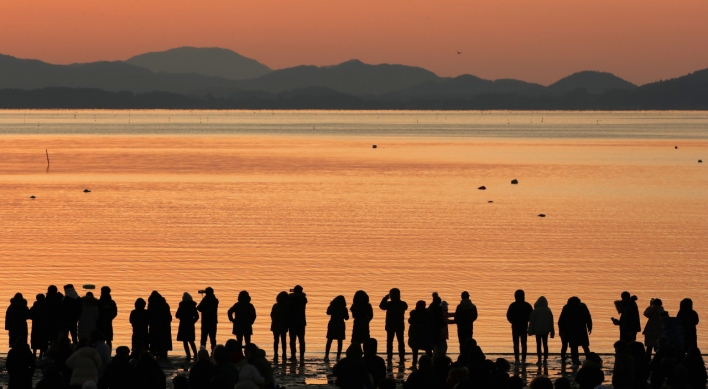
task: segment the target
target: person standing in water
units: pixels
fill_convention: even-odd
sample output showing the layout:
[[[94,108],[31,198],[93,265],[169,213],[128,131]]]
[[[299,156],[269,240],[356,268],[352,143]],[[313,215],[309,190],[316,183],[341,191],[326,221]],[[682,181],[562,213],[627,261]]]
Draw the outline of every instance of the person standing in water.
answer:
[[[333,340],[337,340],[337,355],[336,360],[339,361],[341,357],[342,343],[346,336],[346,320],[349,320],[349,314],[344,296],[341,295],[336,297],[332,301],[327,309],[326,313],[330,316],[327,332],[327,340],[324,360],[329,361],[329,354]]]
[[[274,348],[274,360],[277,361],[279,348],[278,345],[280,340],[282,347],[282,355],[284,360],[287,354],[286,351],[286,338],[288,330],[287,313],[288,315],[288,292],[282,291],[276,296],[276,302],[272,307],[270,316],[271,318],[271,325],[270,329],[273,334],[274,342],[273,344]]]
[[[465,351],[464,346],[468,339],[472,339],[473,337],[474,321],[476,321],[478,317],[477,309],[470,299],[470,294],[466,291],[461,292],[461,300],[456,309],[454,315],[454,321],[457,327],[457,331],[459,344],[459,349],[461,354]]]
[[[620,330],[620,339],[628,343],[636,340],[637,333],[641,331],[641,327],[638,307],[636,302],[638,297],[634,296],[631,296],[629,292],[625,291],[621,295],[621,300],[619,303],[618,311],[620,311],[620,318],[618,319],[612,318],[613,324],[619,326]]]
[[[199,316],[196,303],[188,292],[184,292],[182,299],[174,316],[179,320],[179,324],[177,337],[177,341],[182,341],[186,355],[187,361],[191,361],[192,353],[196,359],[197,355],[197,350],[195,342],[196,338],[195,329],[195,323],[199,320]],[[190,346],[192,352],[190,354]]]
[[[514,295],[516,300],[512,303],[511,303],[507,311],[507,319],[511,325],[512,329],[512,335],[514,347],[515,364],[519,364],[519,344],[521,347],[521,363],[525,363],[527,351],[527,335],[528,325],[533,308],[529,303],[525,301],[525,292],[522,290],[517,290]]]
[[[540,296],[534,305],[533,311],[531,312],[528,330],[529,335],[535,336],[537,349],[538,360],[537,365],[539,365],[547,363],[548,355],[548,341],[549,333],[551,338],[555,338],[554,320],[552,311],[548,306],[548,301],[544,296]],[[542,345],[543,347],[543,360],[542,357]]]
[[[353,300],[353,303],[350,309],[353,320],[353,324],[351,342],[360,344],[363,343],[370,338],[370,323],[373,318],[373,311],[368,294],[364,290],[360,290],[355,293]]]
[[[72,343],[76,344],[78,341],[78,322],[82,312],[82,302],[75,289],[71,283],[64,286],[64,295],[61,307],[61,312],[62,330],[70,334],[71,335]]]
[[[245,338],[245,345],[251,344],[251,336],[253,332],[252,326],[256,319],[256,311],[251,301],[251,297],[247,291],[241,291],[238,296],[237,302],[229,309],[227,313],[229,321],[233,323],[233,327],[232,334],[236,336],[236,339],[240,346],[243,347],[243,342]]]
[[[592,331],[592,318],[586,305],[577,297],[574,296],[569,298],[560,315],[558,323],[559,332],[564,343],[570,345],[571,354],[571,358],[574,365],[580,365],[578,353],[578,347],[582,347],[587,358],[590,353],[589,344],[589,336]],[[566,355],[563,348],[561,352],[563,357]]]
[[[117,306],[111,295],[111,289],[107,286],[103,286],[101,289],[101,293],[98,301],[99,317],[98,315],[97,329],[103,333],[108,347],[112,349],[112,343],[114,335],[112,322],[116,317],[118,313]]]
[[[147,351],[149,348],[149,320],[148,313],[146,309],[147,302],[141,298],[137,298],[134,304],[135,309],[131,311],[129,319],[132,327],[132,338],[131,351],[134,356],[139,356],[143,351]]]
[[[680,309],[676,317],[681,320],[683,329],[685,350],[688,350],[692,347],[697,347],[697,330],[696,328],[699,323],[699,317],[697,313],[693,308],[693,301],[689,298],[685,298],[680,303]]]
[[[207,337],[209,338],[212,352],[216,346],[216,336],[218,320],[218,309],[219,301],[215,296],[213,288],[207,287],[204,291],[204,296],[196,309],[201,313],[201,331],[200,344],[202,348],[206,348]]]
[[[296,360],[296,344],[299,339],[300,353],[300,362],[304,364],[305,346],[305,329],[307,324],[306,317],[306,306],[308,302],[306,295],[303,291],[303,287],[299,285],[296,285],[288,297],[288,325],[290,340],[291,360]]]
[[[401,362],[405,360],[405,344],[404,340],[405,322],[405,313],[408,309],[407,303],[401,300],[400,291],[398,288],[393,288],[381,301],[379,308],[386,311],[385,329],[387,333],[387,357],[389,361],[392,360],[393,350],[393,340],[395,335],[398,342],[398,353]]]

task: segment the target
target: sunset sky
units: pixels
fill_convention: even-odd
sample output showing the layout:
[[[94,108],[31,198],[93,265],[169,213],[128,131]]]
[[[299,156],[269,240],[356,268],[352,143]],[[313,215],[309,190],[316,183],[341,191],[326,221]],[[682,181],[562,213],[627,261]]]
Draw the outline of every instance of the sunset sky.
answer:
[[[355,58],[368,63],[398,63],[424,67],[442,76],[454,76],[467,73],[486,78],[514,78],[547,84],[576,71],[585,70],[607,71],[638,84],[679,76],[708,66],[708,0],[324,0],[120,0],[5,0],[0,3],[0,53],[25,58],[35,58],[54,63],[86,62],[100,60],[122,60],[147,51],[158,51],[180,46],[223,47],[255,59],[275,69],[302,64],[331,65]]]

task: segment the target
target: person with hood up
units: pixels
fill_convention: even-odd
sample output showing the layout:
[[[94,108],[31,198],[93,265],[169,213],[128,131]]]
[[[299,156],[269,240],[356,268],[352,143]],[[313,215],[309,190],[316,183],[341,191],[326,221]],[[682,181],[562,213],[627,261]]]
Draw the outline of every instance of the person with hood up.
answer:
[[[252,327],[256,319],[256,311],[251,301],[251,297],[247,291],[241,291],[238,296],[238,301],[227,312],[229,321],[232,322],[233,326],[232,334],[234,334],[238,343],[243,346],[244,339],[246,345],[251,344],[251,335],[254,333]]]
[[[288,292],[282,291],[276,296],[276,302],[272,307],[270,315],[271,319],[271,325],[270,329],[273,334],[274,342],[273,344],[274,348],[274,359],[278,360],[279,340],[282,346],[282,355],[284,360],[286,357],[286,337],[288,330],[287,316],[288,308],[287,306],[288,302]]]
[[[141,352],[149,349],[149,320],[148,313],[146,309],[146,303],[144,299],[139,298],[134,302],[135,309],[131,311],[129,319],[132,327],[132,337],[131,348],[133,355],[139,356]]]
[[[48,314],[48,320],[47,327],[48,335],[47,339],[49,344],[50,343],[55,340],[57,336],[62,330],[62,307],[63,293],[58,292],[58,288],[54,285],[50,285],[47,290],[45,301],[47,306]]]
[[[405,360],[405,344],[404,340],[405,322],[405,313],[408,309],[407,303],[401,300],[401,291],[397,288],[392,288],[389,293],[384,297],[380,303],[379,308],[386,311],[385,328],[387,335],[387,356],[388,360],[392,360],[393,350],[393,340],[395,335],[398,342],[398,349],[399,357],[401,362]]]
[[[28,333],[28,328],[27,321],[30,316],[30,311],[27,305],[27,301],[23,297],[22,293],[16,293],[14,297],[10,300],[10,304],[6,311],[5,324],[5,328],[8,332],[9,338],[9,346],[12,347],[16,343],[21,345],[27,343]]]
[[[26,342],[17,341],[13,346],[7,355],[5,366],[9,377],[8,384],[8,389],[32,389],[32,377],[33,377],[36,365],[35,358],[29,346]]]
[[[216,337],[218,321],[218,309],[219,301],[215,296],[213,288],[207,287],[204,291],[204,296],[197,307],[197,309],[201,314],[201,331],[200,346],[206,348],[207,337],[210,341],[212,352],[217,345],[216,341]]]
[[[98,305],[98,301],[94,296],[92,292],[87,292],[85,297],[81,299],[82,305],[82,309],[78,324],[78,335],[80,339],[88,339],[93,331],[96,330],[98,321],[99,312]]]
[[[107,286],[103,286],[101,289],[101,293],[98,302],[98,308],[99,312],[97,325],[97,329],[104,335],[107,346],[112,349],[112,343],[114,335],[112,322],[116,318],[118,313],[117,306],[111,295],[111,289]]]
[[[364,290],[360,290],[355,293],[353,300],[353,303],[350,308],[353,324],[351,342],[361,344],[370,338],[370,323],[374,315],[372,307],[370,303],[369,295]]]
[[[681,320],[684,338],[684,346],[687,351],[692,347],[697,347],[697,332],[696,328],[699,323],[699,317],[697,313],[693,308],[693,301],[689,298],[685,298],[680,303],[680,309],[676,317]]]
[[[49,345],[49,314],[46,298],[44,294],[36,294],[36,300],[33,305],[29,310],[29,317],[32,321],[31,339],[30,342],[32,351],[34,355],[37,355],[37,351],[39,351],[39,359],[41,359]]]
[[[61,314],[62,330],[70,334],[72,341],[74,344],[78,342],[77,324],[81,316],[83,303],[72,284],[68,284],[64,286],[64,295],[61,307]]]
[[[73,386],[82,386],[86,381],[98,382],[99,376],[99,372],[102,362],[98,351],[88,345],[88,341],[83,339],[79,342],[77,350],[65,361],[65,366],[72,370],[70,385]]]
[[[470,299],[470,295],[467,291],[461,292],[461,302],[458,304],[454,313],[454,321],[457,327],[460,354],[464,352],[464,346],[468,339],[472,339],[473,337],[474,321],[476,321],[478,317],[477,309]]]
[[[306,306],[308,302],[306,295],[303,291],[303,287],[298,285],[293,288],[293,292],[288,295],[288,325],[290,341],[291,356],[291,360],[296,360],[296,344],[299,339],[300,353],[300,361],[304,363],[305,347],[305,329],[307,324],[306,317]]]
[[[548,301],[544,296],[540,296],[536,302],[535,302],[533,311],[531,312],[528,330],[529,335],[535,336],[538,360],[537,365],[539,365],[547,363],[548,355],[548,341],[549,333],[551,338],[555,338],[554,320],[552,311],[548,306]],[[542,356],[541,349],[543,345],[543,361],[541,358]]]
[[[646,352],[648,359],[651,359],[652,351],[656,349],[657,341],[663,334],[663,327],[661,317],[662,312],[664,312],[663,303],[661,299],[657,298],[650,299],[650,305],[644,310],[644,316],[648,318],[648,320],[643,331],[645,339]]]
[[[574,365],[580,365],[578,351],[578,347],[582,347],[586,357],[590,354],[589,343],[589,335],[592,331],[592,318],[588,308],[578,297],[574,296],[568,299],[567,303],[562,310],[558,322],[559,332],[562,340],[570,345],[571,353],[571,358]],[[563,349],[561,353],[563,357],[566,356]]]
[[[197,349],[195,343],[196,336],[195,333],[195,323],[199,320],[199,316],[196,303],[188,292],[184,292],[182,299],[174,316],[179,320],[179,324],[177,336],[177,341],[182,341],[186,355],[186,359],[191,361],[192,354],[197,358]],[[190,346],[192,352],[190,354]]]
[[[149,340],[151,353],[158,359],[162,359],[167,358],[168,352],[172,350],[171,324],[172,318],[170,307],[163,296],[158,291],[153,291],[148,299],[148,309],[147,307],[149,326]]]
[[[410,316],[408,320],[409,325],[408,336],[408,344],[412,351],[412,363],[414,370],[418,362],[418,354],[419,350],[425,351],[426,355],[432,356],[433,341],[432,334],[432,319],[429,310],[427,310],[425,301],[421,300],[416,303],[415,309],[410,312]]]
[[[620,314],[620,319],[611,318],[614,325],[620,326],[620,340],[627,342],[635,341],[637,333],[641,331],[641,327],[638,307],[636,302],[638,297],[634,296],[630,296],[630,292],[624,291],[621,295],[621,301],[616,303],[618,311]]]
[[[362,350],[360,344],[351,344],[346,351],[346,357],[333,366],[332,371],[333,375],[337,377],[336,384],[343,389],[375,389],[371,381],[367,367],[362,358]]]
[[[514,296],[515,296],[515,300],[509,307],[506,314],[508,322],[511,324],[512,330],[512,335],[514,347],[515,364],[519,364],[519,343],[521,346],[521,362],[525,364],[527,351],[527,332],[530,315],[533,310],[532,306],[527,302],[525,300],[525,292],[522,290],[516,290]]]
[[[337,355],[336,360],[340,360],[341,356],[342,346],[343,341],[346,337],[346,320],[349,320],[349,314],[344,296],[340,295],[333,299],[328,307],[326,312],[330,317],[328,324],[326,339],[327,339],[324,360],[329,361],[329,354],[333,340],[337,340]]]

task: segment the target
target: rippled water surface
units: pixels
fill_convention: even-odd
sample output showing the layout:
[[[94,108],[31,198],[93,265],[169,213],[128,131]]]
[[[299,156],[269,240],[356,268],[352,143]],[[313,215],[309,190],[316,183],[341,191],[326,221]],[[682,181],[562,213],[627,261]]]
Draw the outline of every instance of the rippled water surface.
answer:
[[[588,304],[595,322],[590,348],[609,352],[619,330],[609,321],[622,289],[638,295],[641,309],[654,297],[661,297],[672,316],[683,297],[693,297],[698,312],[708,319],[708,112],[625,113],[591,112],[504,112],[38,111],[0,111],[0,295],[7,301],[20,290],[30,302],[50,284],[110,285],[119,307],[115,344],[130,344],[128,317],[134,300],[158,289],[168,300],[174,313],[182,293],[213,286],[220,301],[220,343],[231,334],[226,314],[240,290],[249,290],[258,312],[254,341],[265,346],[271,343],[269,311],[277,293],[301,283],[308,295],[308,351],[323,351],[327,323],[326,306],[338,293],[350,300],[356,290],[366,289],[375,307],[372,335],[384,339],[384,313],[375,306],[390,287],[399,287],[410,306],[436,291],[455,308],[461,291],[468,289],[481,314],[474,333],[486,352],[510,352],[510,329],[504,314],[516,288],[524,288],[531,303],[540,295],[546,295],[557,318],[566,299],[575,294]],[[708,325],[700,324],[698,345],[705,345]],[[6,332],[0,333],[0,351],[6,350]],[[556,352],[560,342],[555,338],[550,344]],[[51,161],[48,171],[45,148]]]

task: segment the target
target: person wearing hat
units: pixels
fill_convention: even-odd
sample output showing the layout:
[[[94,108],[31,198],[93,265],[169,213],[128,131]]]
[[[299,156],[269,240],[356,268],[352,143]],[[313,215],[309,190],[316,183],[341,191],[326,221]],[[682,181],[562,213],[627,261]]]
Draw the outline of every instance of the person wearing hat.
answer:
[[[306,306],[308,302],[306,295],[303,291],[303,287],[299,285],[296,285],[288,297],[288,323],[290,342],[291,356],[290,360],[296,360],[296,344],[299,340],[300,350],[300,361],[304,363],[305,345],[305,328],[307,324],[306,319]]]
[[[219,301],[215,296],[213,288],[207,287],[204,292],[204,296],[196,309],[201,313],[201,343],[200,341],[201,348],[206,348],[206,343],[208,337],[213,351],[216,346],[216,337],[218,318],[218,309]]]

